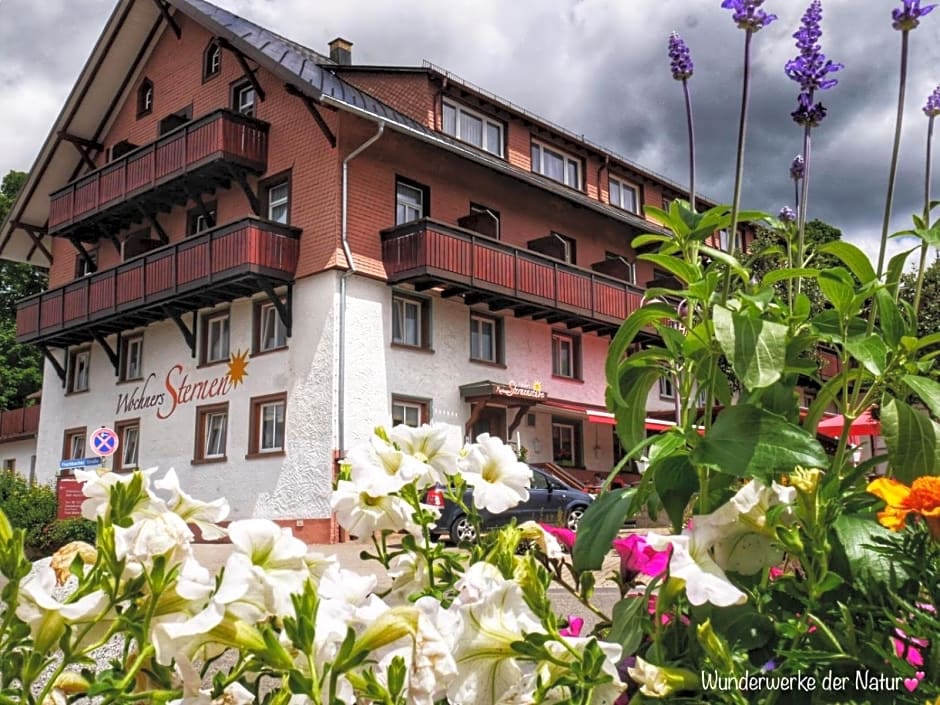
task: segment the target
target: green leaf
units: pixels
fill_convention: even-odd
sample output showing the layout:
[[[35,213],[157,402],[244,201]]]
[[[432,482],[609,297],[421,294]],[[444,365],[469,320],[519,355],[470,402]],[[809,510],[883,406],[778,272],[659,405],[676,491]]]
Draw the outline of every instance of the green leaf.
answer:
[[[872,519],[843,514],[834,522],[834,528],[839,547],[847,562],[849,570],[854,581],[865,581],[869,579],[882,583],[889,583],[893,570],[896,577],[900,580],[905,579],[906,575],[903,569],[887,555],[871,549],[876,537],[887,540],[891,538],[891,532]],[[836,550],[836,558],[841,557]]]
[[[699,250],[701,254],[728,266],[730,270],[736,273],[744,282],[749,282],[750,276],[748,272],[734,256],[717,249],[702,245]]]
[[[767,387],[779,379],[786,361],[786,326],[761,319],[731,312],[726,308],[717,305],[713,312],[715,335],[723,351],[730,361],[737,376],[748,390],[752,390]]]
[[[688,454],[684,452],[651,460],[647,473],[652,474],[654,485],[662,503],[673,525],[673,529],[676,533],[680,532],[684,523],[684,513],[690,499],[699,489],[699,481],[696,471],[689,458]]]
[[[581,520],[572,552],[573,568],[579,572],[586,570],[599,570],[602,566],[604,558],[611,549],[613,539],[623,527],[635,490],[634,488],[609,491],[598,496],[596,500],[588,506]]]
[[[694,450],[691,460],[697,465],[704,465],[738,477],[758,477],[769,481],[777,473],[792,471],[795,466],[824,468],[828,466],[828,457],[816,438],[801,428],[768,411],[751,405],[746,404],[726,408],[718,417],[715,423]]]
[[[887,343],[892,346],[896,346],[905,332],[905,324],[899,308],[892,295],[885,289],[879,288],[875,293],[875,299],[882,332]]]
[[[886,270],[886,279],[885,284],[892,296],[896,295],[899,282],[908,256],[918,248],[913,248],[894,255],[889,261]]]
[[[607,391],[607,405],[615,414],[617,431],[623,448],[630,450],[643,440],[646,434],[645,426],[646,410],[649,392],[662,375],[661,371],[654,367],[627,367],[621,374],[621,378],[614,383],[620,386],[616,399],[610,386]]]
[[[853,309],[853,304],[855,297],[855,283],[848,271],[840,267],[826,269],[821,271],[817,281],[824,295],[838,313],[843,317],[854,316],[858,311]]]
[[[923,376],[907,375],[902,378],[902,380],[924,404],[934,416],[940,417],[940,385],[932,379]]]
[[[844,343],[840,314],[830,308],[813,317],[811,322],[814,332],[827,342]],[[858,337],[867,335],[867,325],[865,321],[857,317],[852,317],[848,322],[847,338],[851,340]]]
[[[645,254],[637,256],[637,259],[647,261],[679,278],[683,282],[687,283],[695,281],[699,279],[701,274],[696,267],[676,257],[659,254]]]
[[[801,277],[805,278],[814,279],[818,276],[820,270],[811,268],[783,268],[770,271],[761,280],[761,286],[770,286],[778,282]]]
[[[750,651],[763,646],[768,643],[774,634],[773,622],[767,617],[761,614],[752,606],[748,604],[725,607],[712,607],[710,618],[713,626],[717,632],[724,635],[733,647]]]
[[[676,320],[677,314],[674,308],[662,303],[649,303],[637,309],[623,323],[614,337],[609,347],[605,365],[605,371],[608,387],[618,389],[620,364],[629,346],[640,332],[652,322],[664,319]]]
[[[902,401],[892,399],[881,408],[881,425],[894,475],[898,479],[908,485],[919,476],[937,474],[940,455],[940,426]]]
[[[649,601],[645,595],[631,598],[626,598],[615,604],[612,613],[612,623],[607,640],[621,645],[624,654],[633,654],[640,645],[645,634],[644,626],[650,622],[650,618],[647,612]]]
[[[841,261],[863,285],[876,280],[877,276],[867,255],[858,247],[848,242],[841,240],[835,240],[823,244],[816,249],[820,252],[832,255]]]
[[[671,238],[669,236],[665,235],[651,233],[647,233],[638,236],[632,241],[631,246],[635,249],[639,249],[651,244],[664,242],[668,242]]]
[[[873,335],[865,338],[856,338],[845,343],[845,349],[868,371],[873,375],[880,378],[884,373],[887,363],[888,349],[882,338]]]

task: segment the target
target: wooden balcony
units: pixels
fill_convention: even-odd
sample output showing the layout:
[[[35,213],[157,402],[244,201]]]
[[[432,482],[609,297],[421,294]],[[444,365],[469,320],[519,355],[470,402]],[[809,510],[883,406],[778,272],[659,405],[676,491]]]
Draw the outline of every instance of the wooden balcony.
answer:
[[[40,404],[0,412],[0,442],[8,442],[35,437],[38,431],[40,412]]]
[[[153,213],[187,203],[192,195],[213,192],[216,188],[229,186],[232,179],[242,178],[246,172],[261,174],[267,169],[267,123],[226,110],[218,110],[199,119],[191,121],[162,136],[156,141],[138,148],[50,194],[48,231],[52,235],[76,237],[88,241],[95,241],[105,232],[121,229],[142,220],[145,213]]]
[[[419,291],[442,286],[442,297],[462,295],[467,305],[484,302],[493,310],[511,309],[516,315],[554,323],[565,322],[569,327],[611,336],[627,316],[642,304],[643,290],[624,281],[484,236],[474,232],[429,219],[423,219],[381,232],[384,265],[390,283],[409,282]]]
[[[64,347],[166,318],[173,315],[264,291],[268,288],[293,281],[297,264],[300,230],[291,227],[253,218],[248,218],[208,230],[179,242],[155,249],[126,261],[115,267],[88,275],[61,287],[32,296],[17,303],[17,341]]]

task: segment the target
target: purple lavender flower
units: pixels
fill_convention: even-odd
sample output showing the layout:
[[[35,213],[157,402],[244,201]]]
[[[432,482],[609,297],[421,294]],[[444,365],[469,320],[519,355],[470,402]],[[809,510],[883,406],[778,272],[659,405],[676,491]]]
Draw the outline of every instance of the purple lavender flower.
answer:
[[[930,96],[929,96],[923,109],[924,113],[930,118],[940,115],[940,85],[938,85]]]
[[[822,18],[822,8],[820,0],[813,0],[803,15],[800,29],[793,35],[796,40],[796,45],[799,50],[799,55],[785,64],[785,71],[788,77],[799,83],[803,92],[811,94],[814,90],[823,90],[836,86],[837,80],[825,77],[842,69],[844,65],[827,59],[818,42],[822,35],[820,25]]]
[[[778,215],[779,220],[783,221],[785,223],[791,223],[796,221],[797,215],[794,210],[787,206],[784,206],[780,211]]]
[[[825,117],[827,113],[826,109],[820,101],[813,105],[811,96],[806,93],[800,93],[798,97],[798,105],[797,109],[791,112],[791,116],[796,123],[803,126],[817,127]]]
[[[936,6],[936,4],[923,7],[920,6],[920,0],[902,0],[904,6],[892,10],[893,28],[902,31],[908,31],[916,28],[919,24],[919,18],[929,14]]]
[[[723,0],[721,7],[733,10],[733,19],[741,29],[755,33],[777,19],[776,15],[770,14],[759,8],[765,0]]]
[[[694,66],[690,54],[689,48],[677,32],[671,32],[668,42],[668,52],[671,62],[670,66],[674,80],[685,80],[692,76]]]
[[[791,179],[797,181],[803,178],[804,174],[804,161],[802,155],[797,154],[792,160],[789,171]]]

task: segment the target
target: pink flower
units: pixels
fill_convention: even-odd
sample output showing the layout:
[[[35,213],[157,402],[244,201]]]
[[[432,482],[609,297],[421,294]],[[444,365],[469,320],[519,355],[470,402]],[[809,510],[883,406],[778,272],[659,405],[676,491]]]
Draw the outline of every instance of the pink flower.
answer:
[[[785,572],[782,568],[775,566],[771,566],[769,569],[769,580],[773,581],[782,576]]]
[[[637,534],[632,534],[624,538],[618,538],[613,541],[613,547],[620,557],[620,572],[623,582],[631,582],[641,573],[648,576],[654,577],[663,573],[668,566],[670,555],[669,549],[658,551],[648,545],[644,537]]]
[[[909,636],[901,629],[895,627],[895,632],[897,636],[892,636],[891,640],[894,646],[896,656],[903,659],[916,668],[924,666],[924,659],[920,648],[924,648],[929,645],[929,641],[925,639]]]
[[[585,621],[581,618],[573,615],[568,615],[568,626],[559,630],[559,635],[567,637],[579,637]]]
[[[553,536],[566,548],[569,553],[572,551],[574,544],[576,535],[575,532],[570,529],[554,526],[547,524],[541,524],[541,526],[545,531]]]

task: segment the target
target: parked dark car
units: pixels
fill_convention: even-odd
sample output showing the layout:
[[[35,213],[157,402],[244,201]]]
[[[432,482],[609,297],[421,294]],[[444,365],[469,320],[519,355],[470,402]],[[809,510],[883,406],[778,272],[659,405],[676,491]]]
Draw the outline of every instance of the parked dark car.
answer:
[[[513,518],[519,523],[529,520],[563,526],[576,530],[587,506],[593,501],[594,497],[587,493],[572,487],[558,478],[532,467],[533,473],[528,500],[505,512],[496,515],[480,509],[483,529],[505,525]],[[442,488],[433,488],[427,492],[426,502],[441,509],[441,515],[432,531],[437,536],[447,533],[454,542],[472,541],[476,538],[474,528],[458,504],[445,500]],[[468,490],[463,500],[468,507],[473,501],[472,490]]]

